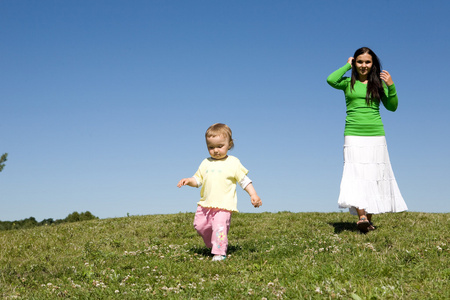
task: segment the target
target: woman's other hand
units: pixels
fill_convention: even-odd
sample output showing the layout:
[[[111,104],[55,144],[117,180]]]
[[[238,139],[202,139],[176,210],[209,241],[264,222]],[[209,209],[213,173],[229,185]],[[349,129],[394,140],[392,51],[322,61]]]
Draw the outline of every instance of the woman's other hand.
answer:
[[[394,83],[393,82],[392,78],[388,71],[384,70],[380,72],[380,78],[388,85],[386,86],[390,86]]]

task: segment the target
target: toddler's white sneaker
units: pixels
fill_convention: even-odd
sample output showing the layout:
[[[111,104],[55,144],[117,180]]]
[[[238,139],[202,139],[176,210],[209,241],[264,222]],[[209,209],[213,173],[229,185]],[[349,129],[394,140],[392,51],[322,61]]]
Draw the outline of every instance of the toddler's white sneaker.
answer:
[[[212,259],[212,261],[221,261],[226,259],[226,256],[224,255],[215,255]]]

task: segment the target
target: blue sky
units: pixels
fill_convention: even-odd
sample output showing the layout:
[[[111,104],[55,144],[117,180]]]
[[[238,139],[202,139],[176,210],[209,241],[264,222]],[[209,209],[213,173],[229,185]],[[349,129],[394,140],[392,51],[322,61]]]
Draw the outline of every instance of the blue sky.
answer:
[[[447,15],[450,5],[448,1],[378,1],[376,5],[360,1],[116,1],[53,0],[28,1],[0,0],[0,154],[9,153],[5,168],[0,174],[0,220],[63,218],[74,211],[88,211],[101,218],[194,211],[199,197],[199,189],[175,187],[179,179],[193,175],[201,161],[208,155],[203,135],[208,126],[217,122],[227,123],[233,131],[236,147],[229,153],[238,157],[250,171],[249,175],[263,201],[262,208],[253,209],[247,194],[240,189],[238,207],[241,212],[281,211],[304,212],[336,212],[343,163],[342,152],[345,108],[344,93],[327,86],[326,77],[344,64],[357,48],[367,45],[375,51],[395,82],[399,97],[399,109],[394,113],[381,109],[392,165],[401,191],[411,211],[434,212],[450,212],[450,186],[448,74],[450,46],[450,20]]]

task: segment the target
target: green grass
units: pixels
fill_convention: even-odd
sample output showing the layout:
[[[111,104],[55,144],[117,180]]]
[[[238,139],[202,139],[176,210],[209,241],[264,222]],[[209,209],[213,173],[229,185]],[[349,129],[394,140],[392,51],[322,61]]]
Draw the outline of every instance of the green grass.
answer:
[[[449,228],[449,214],[410,213],[386,214],[373,217],[378,229],[365,235],[359,234],[354,225],[355,218],[347,213],[282,213],[234,214],[232,218],[227,259],[222,262],[211,262],[211,256],[192,226],[194,214],[151,215],[99,220],[0,232],[0,296],[4,299],[134,299],[157,298],[180,299],[450,299]]]

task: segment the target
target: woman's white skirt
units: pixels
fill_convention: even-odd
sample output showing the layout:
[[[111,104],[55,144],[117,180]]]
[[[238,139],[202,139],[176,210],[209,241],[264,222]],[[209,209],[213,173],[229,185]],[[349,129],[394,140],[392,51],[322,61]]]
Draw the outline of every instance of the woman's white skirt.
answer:
[[[365,209],[367,214],[377,214],[389,212],[400,212],[408,209],[398,187],[390,162],[385,136],[345,136],[344,147],[344,167],[338,203],[340,208],[349,208],[351,214],[357,214],[356,209]]]

